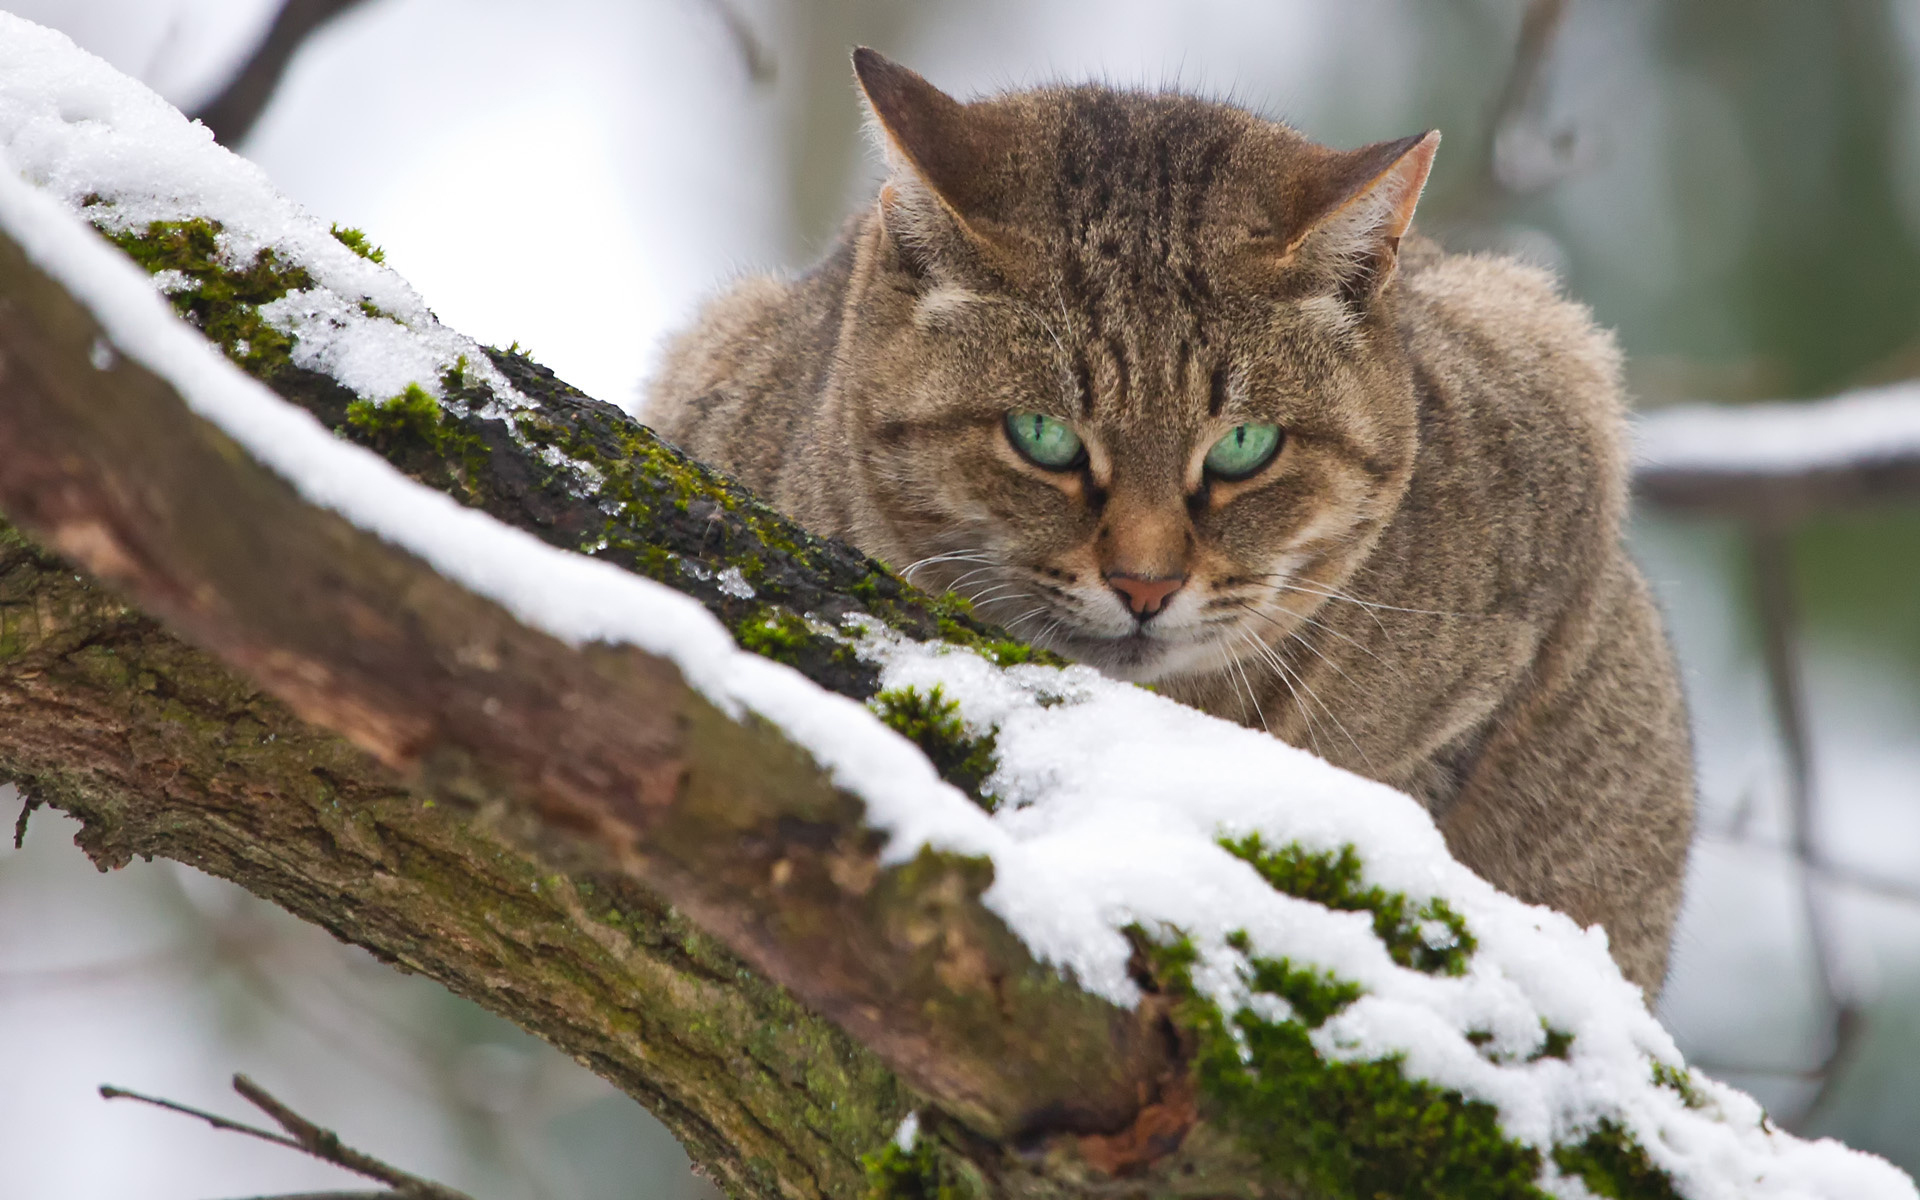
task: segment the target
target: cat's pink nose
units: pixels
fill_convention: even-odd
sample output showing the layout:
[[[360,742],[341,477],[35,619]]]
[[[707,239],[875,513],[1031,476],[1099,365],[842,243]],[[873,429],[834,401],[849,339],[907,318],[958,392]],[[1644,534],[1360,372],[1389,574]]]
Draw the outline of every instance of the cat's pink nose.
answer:
[[[1143,619],[1156,615],[1163,608],[1168,598],[1182,587],[1185,581],[1185,575],[1155,579],[1123,574],[1109,574],[1104,577],[1111,587],[1124,598],[1135,617]]]

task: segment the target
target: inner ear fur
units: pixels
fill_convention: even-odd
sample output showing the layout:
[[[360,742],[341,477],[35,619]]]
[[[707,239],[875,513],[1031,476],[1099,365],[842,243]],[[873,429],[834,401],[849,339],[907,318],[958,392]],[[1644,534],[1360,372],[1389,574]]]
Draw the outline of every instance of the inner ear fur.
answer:
[[[962,104],[916,73],[863,46],[852,52],[853,68],[891,171],[879,197],[888,230],[902,242],[903,258],[925,265],[927,257],[973,262],[1004,272],[1016,254],[1015,239],[1001,221],[998,197],[1017,134],[1008,121],[989,104]],[[954,247],[952,234],[963,244]]]
[[[1280,225],[1287,231],[1281,261],[1322,268],[1335,276],[1342,294],[1358,300],[1377,291],[1391,274],[1400,241],[1409,227],[1440,141],[1439,131],[1431,130],[1405,138],[1377,143],[1349,152],[1324,151],[1280,194]]]

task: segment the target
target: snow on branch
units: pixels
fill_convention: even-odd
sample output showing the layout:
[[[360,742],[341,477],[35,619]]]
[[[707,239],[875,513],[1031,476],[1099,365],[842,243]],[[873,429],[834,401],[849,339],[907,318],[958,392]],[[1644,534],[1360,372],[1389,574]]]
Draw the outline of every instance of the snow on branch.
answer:
[[[1491,1196],[1912,1197],[1912,1182],[1880,1160],[1778,1133],[1747,1096],[1692,1072],[1608,956],[1603,933],[1503,895],[1455,863],[1418,803],[1265,736],[1030,652],[844,548],[816,542],[607,408],[582,399],[512,353],[488,352],[445,329],[357,236],[328,231],[143,89],[48,32],[0,14],[0,510],[320,725],[372,752],[426,798],[458,801],[477,825],[515,827],[545,852],[641,882],[876,1052],[928,1100],[926,1119],[870,1156],[876,1188],[1007,1189],[1012,1177],[1082,1192],[1115,1173],[1342,1196],[1446,1191]]]
[[[1825,400],[1724,406],[1691,405],[1660,410],[1641,417],[1636,432],[1635,487],[1643,497],[1667,509],[1790,517],[1818,510],[1896,499],[1920,500],[1920,383],[1903,383],[1849,392]]]

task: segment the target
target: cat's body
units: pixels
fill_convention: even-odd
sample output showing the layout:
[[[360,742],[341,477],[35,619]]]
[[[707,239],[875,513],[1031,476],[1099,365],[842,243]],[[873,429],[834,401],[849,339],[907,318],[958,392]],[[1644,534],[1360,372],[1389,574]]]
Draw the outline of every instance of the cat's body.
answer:
[[[1684,709],[1654,607],[1619,538],[1626,501],[1626,450],[1617,356],[1610,340],[1541,273],[1502,259],[1445,256],[1428,244],[1399,244],[1436,141],[1431,136],[1339,155],[1234,109],[1181,97],[1056,88],[960,106],[876,55],[858,66],[898,169],[874,210],[852,222],[827,260],[799,280],[750,279],[716,301],[672,348],[649,411],[664,436],[737,476],[817,532],[843,537],[935,586],[956,587],[1015,632],[1409,791],[1430,806],[1457,857],[1507,891],[1606,926],[1623,969],[1652,993],[1660,985],[1692,826],[1692,774]]]

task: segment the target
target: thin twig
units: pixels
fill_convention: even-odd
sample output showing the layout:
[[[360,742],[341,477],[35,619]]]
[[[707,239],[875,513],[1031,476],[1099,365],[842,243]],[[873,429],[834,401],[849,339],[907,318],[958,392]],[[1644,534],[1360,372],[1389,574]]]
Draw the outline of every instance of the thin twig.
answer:
[[[400,1193],[387,1189],[373,1190],[337,1191],[266,1195],[253,1197],[241,1198],[241,1200],[394,1200]]]
[[[1552,169],[1522,180],[1511,159],[1516,136],[1544,121],[1538,110],[1542,80],[1567,8],[1566,0],[1531,0],[1525,8],[1511,66],[1487,116],[1482,157],[1466,193],[1456,200],[1444,218],[1450,226],[1478,226],[1494,223],[1503,209],[1520,195],[1553,185],[1572,171],[1572,156],[1561,151],[1561,143],[1572,144],[1571,133],[1547,141],[1556,159]]]
[[[303,1148],[298,1142],[284,1135],[223,1117],[213,1113],[177,1102],[110,1085],[100,1085],[99,1092],[103,1099],[127,1098],[175,1112],[199,1118],[219,1130],[236,1132],[298,1150]]]
[[[1839,886],[1880,898],[1920,906],[1920,884],[1874,873],[1855,867],[1838,864],[1822,856],[1809,861],[1801,858],[1791,846],[1784,848],[1738,832],[1723,834],[1706,832],[1701,835],[1701,841],[1742,849],[1765,851],[1793,859],[1796,864],[1817,874],[1830,886]]]
[[[777,75],[777,61],[768,45],[761,38],[732,0],[704,0],[705,4],[720,20],[744,66],[750,82],[763,87],[773,83]]]
[[[1490,184],[1508,193],[1523,190],[1501,155],[1504,136],[1528,123],[1539,124],[1537,108],[1545,67],[1566,13],[1567,0],[1532,0],[1524,10],[1514,61],[1490,121],[1485,167]],[[1535,190],[1557,180],[1556,176],[1534,182],[1528,190]]]
[[[388,1185],[393,1191],[373,1194],[396,1197],[400,1200],[472,1200],[463,1193],[408,1173],[342,1144],[336,1134],[303,1118],[245,1076],[237,1073],[232,1080],[234,1090],[268,1115],[287,1132],[281,1134],[233,1120],[187,1105],[105,1084],[98,1089],[104,1099],[128,1098],[203,1120],[216,1129],[235,1132],[300,1151],[318,1159]],[[363,1195],[368,1193],[328,1193],[332,1196]]]
[[[32,813],[38,808],[42,806],[44,802],[22,792],[18,792],[23,803],[15,823],[14,834],[14,849],[24,849],[24,842]]]
[[[364,2],[360,0],[285,0],[258,46],[219,94],[191,115],[208,127],[222,144],[232,147],[243,141],[271,99],[292,60],[313,33],[338,16]]]
[[[1790,809],[1791,851],[1799,867],[1799,882],[1816,979],[1832,1016],[1833,1032],[1828,1052],[1810,1075],[1819,1081],[1816,1093],[1794,1123],[1801,1127],[1821,1109],[1839,1074],[1838,1068],[1850,1054],[1862,1025],[1858,1008],[1842,987],[1831,928],[1820,891],[1815,809],[1816,794],[1811,740],[1804,698],[1804,685],[1795,649],[1797,613],[1792,589],[1789,531],[1786,520],[1775,512],[1761,511],[1748,522],[1755,587],[1769,689],[1788,762],[1787,797]]]

